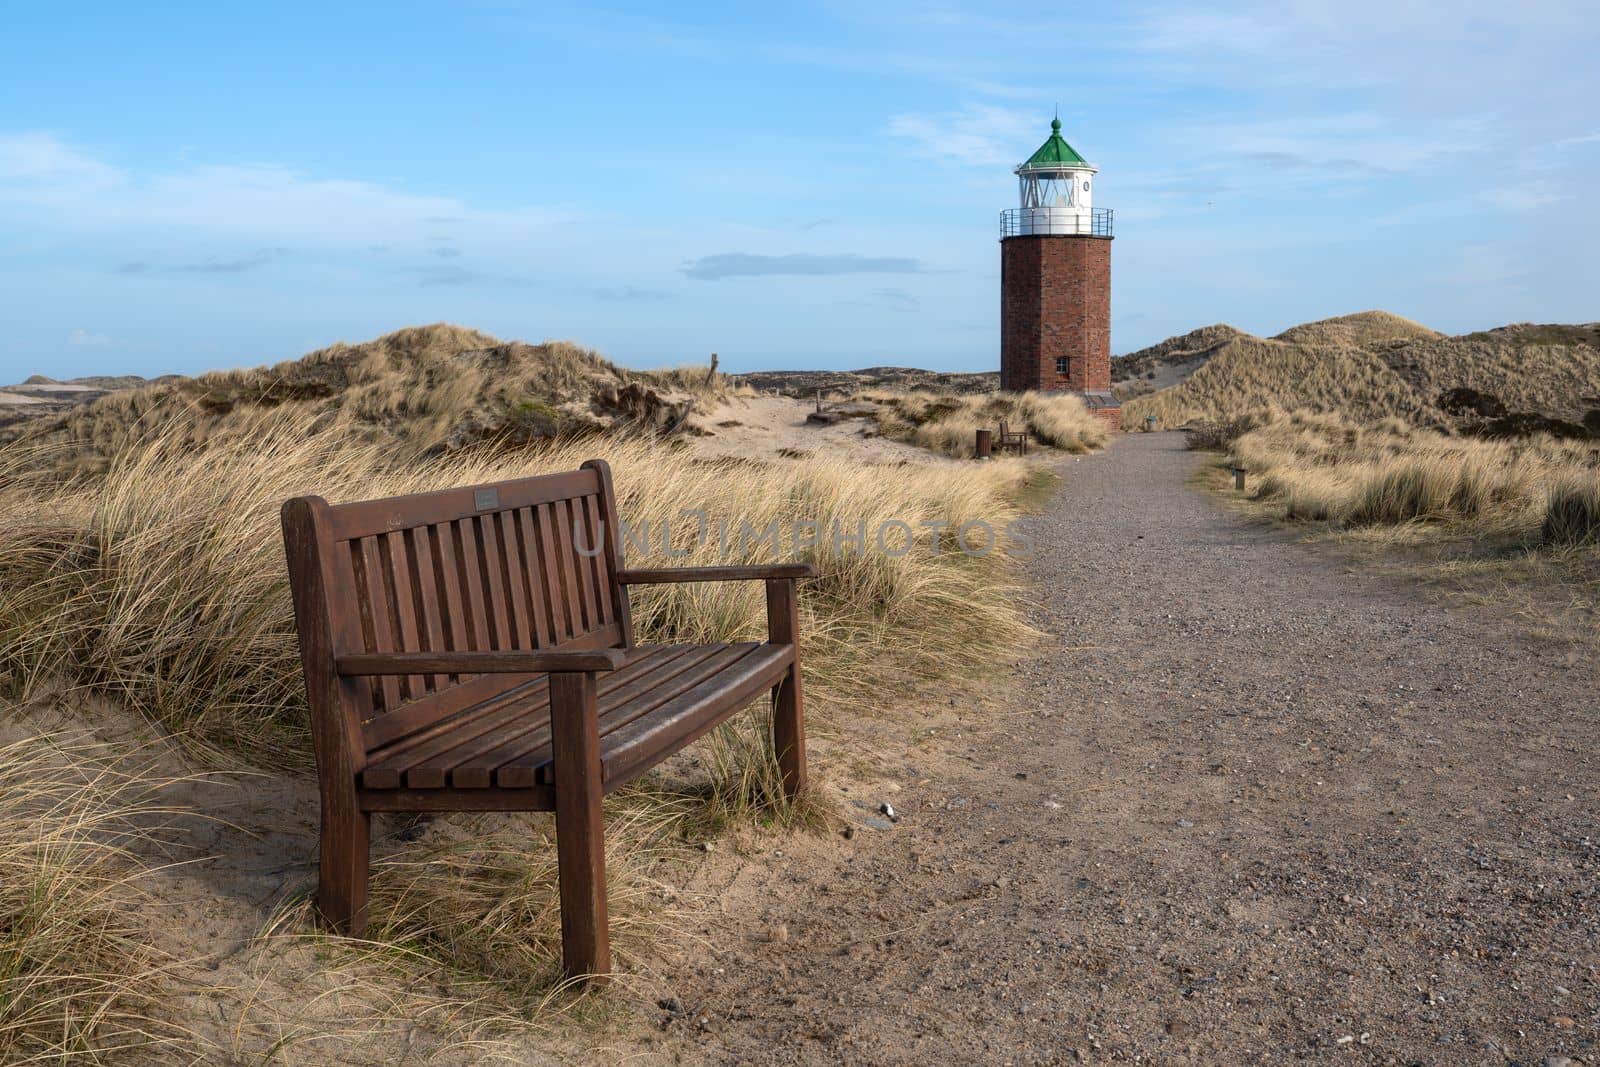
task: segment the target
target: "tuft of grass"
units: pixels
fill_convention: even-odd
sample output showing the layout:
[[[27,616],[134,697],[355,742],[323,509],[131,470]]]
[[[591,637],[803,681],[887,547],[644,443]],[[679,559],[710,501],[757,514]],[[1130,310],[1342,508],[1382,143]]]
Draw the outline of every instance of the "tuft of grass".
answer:
[[[1213,418],[1196,421],[1186,433],[1186,447],[1191,450],[1218,451],[1229,451],[1239,439],[1262,424],[1265,418],[1258,412],[1226,413]]]
[[[1540,529],[1540,541],[1549,546],[1567,547],[1600,544],[1600,474],[1590,472],[1586,474],[1571,473],[1561,477],[1550,488]]]
[[[826,831],[836,825],[839,817],[832,797],[821,786],[813,770],[805,789],[795,799],[786,796],[772,740],[770,707],[752,713],[747,712],[731,718],[710,735],[705,758],[707,777],[699,782],[667,782],[655,774],[640,791],[652,806],[677,812],[682,818],[681,835],[691,840],[711,839],[739,827],[761,827],[769,829]]]
[[[180,1053],[186,1036],[160,1015],[157,983],[167,962],[150,944],[135,919],[141,903],[137,866],[129,847],[135,837],[149,833],[149,817],[158,813],[161,783],[121,769],[102,747],[41,736],[0,744],[0,1003],[0,1063],[98,1063],[118,1061],[135,1051]]]

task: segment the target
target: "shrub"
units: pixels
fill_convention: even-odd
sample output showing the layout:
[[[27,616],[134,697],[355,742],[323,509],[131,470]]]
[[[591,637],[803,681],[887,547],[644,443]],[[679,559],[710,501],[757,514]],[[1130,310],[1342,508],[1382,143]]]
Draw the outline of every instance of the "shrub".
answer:
[[[1239,439],[1260,426],[1263,420],[1256,413],[1235,413],[1195,423],[1186,433],[1186,446],[1191,450],[1226,452],[1233,447]]]
[[[1591,472],[1587,475],[1579,474],[1570,475],[1560,480],[1550,489],[1540,529],[1540,538],[1546,544],[1556,546],[1573,546],[1600,542],[1600,477]]]

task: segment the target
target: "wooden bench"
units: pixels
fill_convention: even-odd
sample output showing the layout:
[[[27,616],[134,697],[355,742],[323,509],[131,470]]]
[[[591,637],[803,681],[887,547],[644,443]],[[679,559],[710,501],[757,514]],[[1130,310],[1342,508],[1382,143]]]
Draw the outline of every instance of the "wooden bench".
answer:
[[[768,691],[773,701],[773,735],[785,789],[793,797],[806,776],[798,643],[796,580],[816,574],[811,564],[635,569],[623,567],[612,478],[606,462],[592,459],[576,471],[481,486],[331,506],[319,497],[298,497],[282,507],[283,529],[320,787],[321,835],[318,911],[334,929],[359,937],[366,925],[372,812],[555,811],[564,969],[571,976],[601,976],[610,970],[601,797],[633,779]],[[626,589],[632,585],[745,579],[765,581],[769,638],[766,642],[636,645]]]
[[[996,450],[1002,452],[1009,449],[1019,454],[1026,454],[1028,446],[1027,431],[1010,432],[1007,420],[1000,420],[998,434],[994,444]]]

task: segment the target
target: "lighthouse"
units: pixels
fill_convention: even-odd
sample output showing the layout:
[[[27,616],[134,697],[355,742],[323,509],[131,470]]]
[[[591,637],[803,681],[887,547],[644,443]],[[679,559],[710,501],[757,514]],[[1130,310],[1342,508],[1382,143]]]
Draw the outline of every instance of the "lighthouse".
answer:
[[[1070,391],[1081,396],[1094,414],[1115,428],[1120,426],[1120,408],[1110,388],[1110,254],[1112,239],[1112,211],[1092,206],[1097,172],[1062,136],[1059,118],[1052,121],[1050,138],[1016,170],[1021,206],[1001,212],[1001,388],[1010,391]]]

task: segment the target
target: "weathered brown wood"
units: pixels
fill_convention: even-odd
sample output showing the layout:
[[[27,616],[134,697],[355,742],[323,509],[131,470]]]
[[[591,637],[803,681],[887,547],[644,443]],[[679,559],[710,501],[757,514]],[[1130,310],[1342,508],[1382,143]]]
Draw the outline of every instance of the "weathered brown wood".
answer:
[[[547,706],[530,705],[527,713],[511,723],[497,724],[493,732],[482,734],[437,757],[437,762],[448,765],[451,785],[463,788],[487,788],[494,785],[510,788],[529,787],[550,777],[542,772],[549,761],[550,725]],[[696,646],[663,646],[675,650],[664,656],[649,656],[623,670],[599,677],[600,710],[603,724],[610,709],[630,699],[641,690],[659,685],[690,667],[702,658],[702,650]]]
[[[407,531],[416,565],[421,648],[431,651],[445,651],[449,648],[445,636],[444,621],[440,606],[440,590],[439,577],[433,557],[430,528],[424,527]],[[454,675],[436,674],[429,679],[429,688],[435,693],[453,683]]]
[[[555,783],[558,865],[563,943],[563,971],[567,976],[592,981],[608,976],[611,966],[608,935],[601,769],[596,684],[593,674],[560,674],[551,678],[551,715],[554,759],[558,769]]]
[[[557,562],[570,633],[577,633],[588,628],[582,603],[582,594],[578,585],[571,535],[570,514],[565,500],[557,500],[549,505]]]
[[[363,582],[366,596],[367,610],[363,612],[363,621],[371,627],[371,646],[374,651],[384,653],[397,651],[392,629],[393,624],[384,569],[374,537],[360,540],[356,560]],[[403,700],[400,676],[390,676],[380,680],[383,710],[387,712],[399,707]]]
[[[601,623],[615,617],[612,600],[612,587],[603,544],[604,525],[600,517],[600,507],[597,496],[585,496],[581,502],[581,525],[585,532],[583,541],[576,546],[586,565],[586,580],[593,590],[596,617]]]
[[[486,600],[486,609],[494,635],[494,648],[504,650],[517,647],[512,630],[504,556],[498,535],[496,515],[488,514],[470,520],[475,530]]]
[[[612,617],[620,623],[624,638],[624,644],[631,647],[635,641],[630,608],[626,590],[617,579],[623,565],[621,546],[621,522],[618,511],[611,469],[606,460],[592,459],[583,463],[583,468],[594,471],[600,482],[599,503],[605,567],[608,577],[608,592],[612,599]]]
[[[565,967],[573,976],[598,976],[609,970],[601,796],[644,772],[771,689],[775,703],[774,728],[787,788],[796,792],[805,779],[794,580],[816,574],[809,564],[627,570],[622,565],[615,491],[607,464],[593,460],[578,472],[332,507],[315,497],[284,505],[285,541],[317,757],[322,823],[319,911],[335,928],[358,934],[366,922],[371,811],[556,811]],[[626,584],[749,579],[768,582],[769,640],[765,643],[635,646]]]
[[[470,635],[468,647],[476,651],[491,651],[496,647],[489,621],[489,613],[483,589],[483,571],[473,519],[469,517],[451,523],[451,531],[459,570],[461,575],[462,603],[467,625],[465,632]]]
[[[786,650],[780,651],[771,646],[761,646],[716,680],[682,694],[622,727],[606,734],[602,742],[603,771],[609,781],[625,780],[660,761],[699,737],[771,688],[786,661]],[[554,770],[559,781],[560,768]]]
[[[395,788],[404,785],[417,788],[441,788],[448,784],[461,788],[489,788],[493,772],[503,761],[529,748],[549,745],[548,680],[542,676],[515,691],[514,699],[493,698],[457,717],[406,737],[372,755],[361,781],[370,788]],[[694,645],[663,646],[638,654],[625,668],[600,675],[599,688],[603,700],[634,678],[692,649]],[[532,741],[523,740],[530,734],[537,735]]]
[[[513,631],[512,648],[533,648],[539,646],[533,634],[530,618],[530,602],[516,524],[516,512],[503,512],[491,517],[498,525],[497,533],[502,550],[500,558],[503,581],[507,592],[509,616]]]
[[[522,684],[534,678],[531,674],[491,674],[465,676],[462,682],[390,713],[378,715],[362,723],[362,733],[369,751],[390,743],[416,730],[448,718],[502,690]],[[620,630],[612,626],[582,635],[558,646],[557,652],[613,647],[620,643]]]
[[[380,558],[389,573],[392,595],[395,639],[400,650],[413,652],[422,650],[414,584],[413,562],[407,547],[405,530],[387,534],[380,543]],[[419,699],[428,692],[427,682],[421,674],[404,675],[405,696],[409,699]]]
[[[683,658],[668,666],[650,686],[628,687],[607,703],[601,714],[602,735],[606,736],[652,713],[668,702],[713,679],[729,677],[729,673],[758,646],[753,643],[724,646],[703,646],[710,654]],[[541,744],[528,744],[525,751],[508,759],[496,772],[495,783],[509,787],[526,787],[540,781],[549,782],[554,772]],[[714,688],[726,688],[726,682],[717,682]]]
[[[528,507],[516,511],[519,547],[522,560],[522,573],[528,592],[536,647],[546,647],[556,642],[553,634],[555,630],[550,599],[547,595],[539,544],[534,527],[533,511]]]
[[[409,672],[428,673],[525,673],[616,670],[627,660],[624,653],[617,649],[460,652],[399,652],[357,653],[337,658],[337,668],[340,674],[357,676],[398,675]]]
[[[791,650],[790,666],[782,679],[772,690],[773,740],[786,795],[793,800],[804,788],[807,773],[805,748],[803,702],[799,650],[799,623],[797,589],[795,580],[770,579],[765,582],[768,620],[769,642],[775,645],[787,645]]]
[[[534,526],[539,545],[541,572],[546,596],[549,600],[552,620],[552,634],[558,642],[571,636],[576,630],[569,612],[570,602],[562,570],[557,561],[558,550],[551,505],[545,504],[534,509]]]
[[[333,665],[338,652],[360,643],[360,624],[355,610],[356,590],[348,572],[332,566],[328,505],[319,497],[287,501],[280,514],[310,715],[313,746],[318,771],[321,829],[318,908],[325,921],[337,930],[358,936],[365,928],[369,863],[370,817],[358,802],[354,782],[366,759],[358,715],[369,708],[369,688],[362,682],[339,677]]]
[[[581,470],[503,482],[338,505],[331,510],[330,523],[332,540],[344,541],[389,531],[458,520],[492,510],[511,510],[598,492],[598,481],[592,470]],[[488,510],[478,507],[479,493],[491,491],[496,495],[498,505]]]
[[[815,565],[807,563],[775,563],[771,564],[666,568],[630,568],[619,571],[616,576],[618,582],[625,585],[749,580],[813,578],[817,573]]]
[[[473,646],[467,629],[466,614],[462,600],[460,580],[461,569],[455,555],[453,531],[451,524],[434,524],[426,527],[438,577],[441,593],[440,607],[442,612],[441,622],[445,632],[446,649],[454,651],[470,650]],[[457,677],[457,683],[468,680]]]
[[[555,793],[553,787],[541,786],[536,788],[515,790],[503,789],[459,790],[446,788],[426,789],[362,790],[359,795],[360,805],[365,812],[451,812],[496,811],[514,812],[555,810]]]

